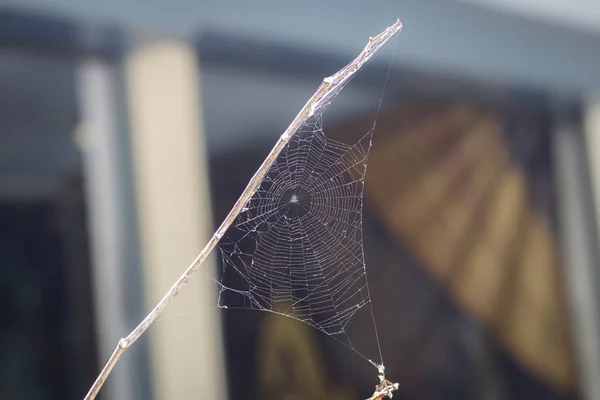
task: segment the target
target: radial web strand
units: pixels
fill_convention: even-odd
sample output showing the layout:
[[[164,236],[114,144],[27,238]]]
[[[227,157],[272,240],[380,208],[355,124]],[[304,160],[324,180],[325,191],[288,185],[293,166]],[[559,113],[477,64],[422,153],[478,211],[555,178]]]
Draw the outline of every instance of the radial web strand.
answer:
[[[252,309],[277,313],[297,319],[325,333],[346,345],[366,359],[381,357],[367,280],[363,247],[362,226],[363,192],[368,153],[371,146],[372,131],[368,132],[358,143],[349,145],[327,138],[323,132],[321,114],[310,118],[292,137],[271,167],[256,191],[220,242],[219,246],[222,259],[220,274],[215,279],[220,286],[219,307]],[[353,343],[347,328],[355,319],[364,332],[366,322],[373,343],[367,343],[370,353]]]

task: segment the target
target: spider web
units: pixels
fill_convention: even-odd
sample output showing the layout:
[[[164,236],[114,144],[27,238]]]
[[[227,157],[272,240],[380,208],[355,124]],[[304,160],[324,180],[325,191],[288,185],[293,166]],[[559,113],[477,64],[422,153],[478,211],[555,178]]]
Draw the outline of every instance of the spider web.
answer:
[[[314,96],[320,93],[325,84],[337,86],[311,105],[310,114],[291,136],[258,185],[253,194],[220,240],[221,267],[213,279],[220,286],[218,306],[222,308],[236,308],[266,311],[287,316],[307,324],[347,346],[378,369],[382,380],[384,376],[383,358],[373,311],[367,277],[363,245],[362,220],[364,186],[368,155],[372,145],[373,134],[391,69],[393,56],[388,67],[372,128],[353,145],[334,140],[326,136],[323,130],[323,113],[352,78],[357,68],[361,69],[365,64],[354,64],[361,57],[372,57],[379,47],[371,47],[379,37],[371,39],[359,57],[336,74],[324,80]],[[367,355],[376,355],[380,362],[375,364]],[[359,340],[353,341],[350,336],[356,332]],[[394,27],[401,26],[398,20]]]
[[[371,336],[379,349],[366,273],[362,232],[363,192],[368,154],[371,146],[373,129],[352,146],[327,138],[322,130],[322,113],[309,119],[291,138],[270,168],[254,194],[219,243],[222,260],[220,274],[215,280],[220,284],[219,307],[252,309],[277,313],[299,320],[323,332],[349,347],[365,359],[370,360],[353,344],[347,329],[351,321],[358,320],[363,330],[365,321],[376,333]]]

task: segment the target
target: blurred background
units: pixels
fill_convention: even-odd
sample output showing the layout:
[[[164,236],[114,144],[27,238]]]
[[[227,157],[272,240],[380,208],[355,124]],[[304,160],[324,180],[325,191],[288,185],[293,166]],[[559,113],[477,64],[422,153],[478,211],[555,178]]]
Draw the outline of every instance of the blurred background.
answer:
[[[210,238],[272,146],[325,76],[333,74],[359,53],[369,39],[400,18],[404,25],[402,33],[342,92],[325,115],[326,136],[352,144],[377,122],[365,183],[364,246],[374,311],[388,378],[401,384],[395,399],[600,399],[600,280],[598,236],[600,201],[600,5],[596,1],[436,0],[327,1],[149,1],[4,0],[0,2],[0,399],[82,399],[120,338],[126,336],[161,297]],[[269,313],[217,309],[217,289],[201,270],[144,337],[125,354],[102,390],[101,399],[364,399],[371,394],[377,381],[375,368],[323,333],[289,318]],[[217,252],[206,265],[210,270],[220,264]],[[365,334],[359,327],[351,334],[360,342]]]

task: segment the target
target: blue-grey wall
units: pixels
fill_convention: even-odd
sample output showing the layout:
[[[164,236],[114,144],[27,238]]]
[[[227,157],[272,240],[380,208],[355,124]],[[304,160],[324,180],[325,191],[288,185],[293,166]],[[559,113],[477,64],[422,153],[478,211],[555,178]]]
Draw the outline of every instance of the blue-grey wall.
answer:
[[[114,22],[125,26],[151,29],[174,35],[192,36],[203,30],[224,31],[231,34],[277,41],[298,46],[354,54],[363,46],[367,37],[377,33],[400,16],[405,26],[398,51],[399,60],[416,67],[469,74],[501,81],[511,81],[575,91],[600,91],[600,39],[591,35],[521,17],[516,17],[471,5],[443,0],[384,0],[367,2],[363,0],[311,0],[295,1],[265,0],[222,0],[218,1],[186,0],[157,1],[139,0],[111,0],[97,1],[65,0],[3,0],[12,7],[71,17],[81,22]]]

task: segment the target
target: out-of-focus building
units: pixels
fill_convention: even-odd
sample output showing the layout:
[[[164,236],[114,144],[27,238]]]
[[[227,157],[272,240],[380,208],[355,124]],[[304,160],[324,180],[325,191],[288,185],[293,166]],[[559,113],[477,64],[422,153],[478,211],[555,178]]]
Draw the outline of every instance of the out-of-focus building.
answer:
[[[81,399],[121,337],[126,336],[163,295],[203,247],[280,134],[325,77],[335,72],[359,53],[368,39],[401,18],[403,32],[341,93],[325,115],[325,132],[337,141],[353,140],[377,121],[369,172],[365,181],[364,242],[373,306],[389,378],[400,381],[399,398],[524,399],[600,399],[600,283],[598,229],[600,206],[600,52],[600,5],[594,1],[418,0],[368,2],[350,1],[148,1],[5,0],[0,6],[0,399]],[[374,368],[318,331],[273,314],[218,309],[218,290],[203,268],[142,339],[124,355],[101,392],[103,399],[366,398],[376,381]],[[218,250],[205,266],[209,272],[221,265]],[[352,334],[358,344],[367,340],[359,327]]]

